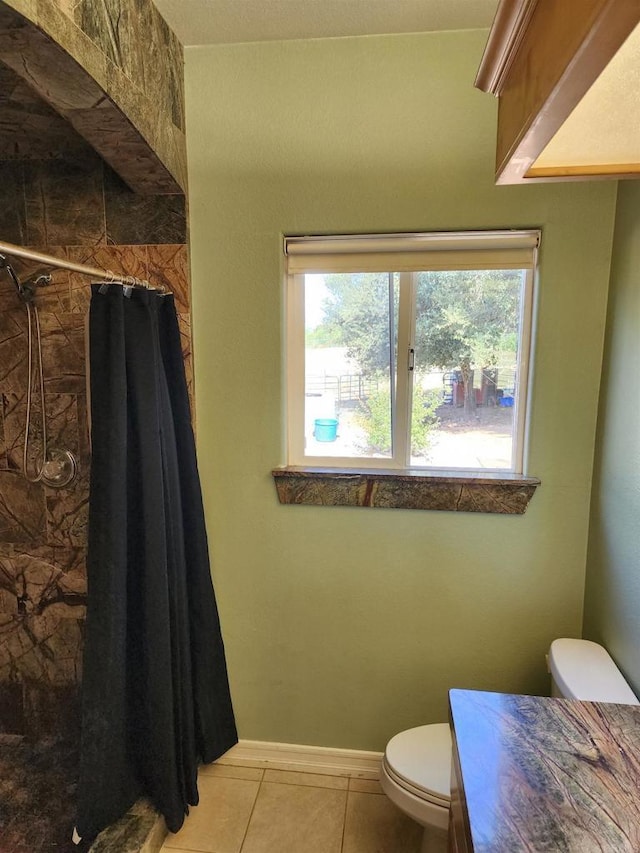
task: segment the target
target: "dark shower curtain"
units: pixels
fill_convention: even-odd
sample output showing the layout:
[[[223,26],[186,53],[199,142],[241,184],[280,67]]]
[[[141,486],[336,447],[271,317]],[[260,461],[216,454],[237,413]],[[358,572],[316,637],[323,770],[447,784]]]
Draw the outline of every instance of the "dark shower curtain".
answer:
[[[77,833],[89,839],[124,814],[139,796],[149,797],[172,831],[178,831],[190,804],[197,804],[197,765],[215,760],[237,741],[222,639],[210,573],[202,503],[177,318],[172,296],[114,285],[93,285],[90,312],[90,355],[92,459],[89,514],[88,605],[84,661],[82,739],[78,800]]]

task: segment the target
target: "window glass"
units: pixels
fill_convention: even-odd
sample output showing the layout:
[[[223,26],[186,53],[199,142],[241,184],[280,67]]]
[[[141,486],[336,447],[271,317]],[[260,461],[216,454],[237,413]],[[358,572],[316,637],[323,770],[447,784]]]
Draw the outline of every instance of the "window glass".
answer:
[[[415,367],[413,378],[414,411],[418,407],[412,440],[410,465],[444,468],[509,470],[513,467],[515,405],[521,296],[525,277],[524,270],[456,270],[418,273],[416,290]]]
[[[314,457],[390,458],[392,454],[392,395],[395,390],[395,360],[397,333],[398,277],[387,273],[335,273],[325,275],[308,273],[304,278],[305,346],[305,389],[304,412],[305,454]]]
[[[539,232],[476,232],[469,234],[363,236],[350,238],[294,238],[288,265],[288,464],[348,467],[510,472],[523,473],[528,371],[530,358],[533,277]]]

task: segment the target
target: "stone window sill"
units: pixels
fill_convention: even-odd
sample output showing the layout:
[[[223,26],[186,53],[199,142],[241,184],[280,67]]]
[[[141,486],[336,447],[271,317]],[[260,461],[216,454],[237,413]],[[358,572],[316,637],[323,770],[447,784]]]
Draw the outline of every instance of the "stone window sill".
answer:
[[[311,468],[290,466],[274,469],[272,473],[280,503],[322,506],[343,506],[472,512],[503,514],[523,514],[540,481],[536,478],[513,474],[442,471],[436,473],[412,470]]]

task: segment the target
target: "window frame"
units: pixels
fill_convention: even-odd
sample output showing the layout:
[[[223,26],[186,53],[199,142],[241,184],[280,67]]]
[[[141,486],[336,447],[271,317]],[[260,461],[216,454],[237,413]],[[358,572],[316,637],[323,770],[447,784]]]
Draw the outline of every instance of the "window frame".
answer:
[[[285,357],[286,385],[286,436],[287,466],[357,472],[378,470],[390,473],[406,471],[426,476],[458,475],[462,477],[484,474],[524,477],[527,461],[526,449],[531,392],[530,381],[533,350],[533,320],[538,251],[541,233],[538,229],[449,232],[284,238],[286,278],[286,334]],[[511,468],[445,468],[410,464],[409,432],[413,382],[408,368],[399,368],[414,347],[412,333],[415,329],[415,286],[418,272],[427,270],[483,269],[521,269],[525,271],[520,303],[517,373],[518,378],[513,420]],[[388,457],[305,456],[305,358],[304,275],[311,273],[344,272],[398,272],[400,281],[395,413],[392,417],[392,455]]]

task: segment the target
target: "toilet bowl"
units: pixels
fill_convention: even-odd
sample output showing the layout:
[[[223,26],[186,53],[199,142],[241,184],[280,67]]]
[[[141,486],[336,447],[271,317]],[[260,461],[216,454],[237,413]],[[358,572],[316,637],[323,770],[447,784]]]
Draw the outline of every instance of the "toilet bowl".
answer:
[[[450,802],[451,752],[451,736],[448,724],[440,723],[413,728],[395,735],[387,745],[382,762],[380,780],[384,792],[395,805],[424,828],[421,853],[446,853]],[[547,658],[548,668],[552,678],[551,695],[573,700],[608,702],[636,705],[640,703],[607,651],[599,644],[585,640],[565,638],[552,641]]]
[[[447,833],[449,816],[452,739],[449,724],[443,723],[422,726],[403,731],[392,738],[385,749],[380,774],[380,781],[384,792],[395,805],[424,828],[421,853],[440,853],[447,850]]]

